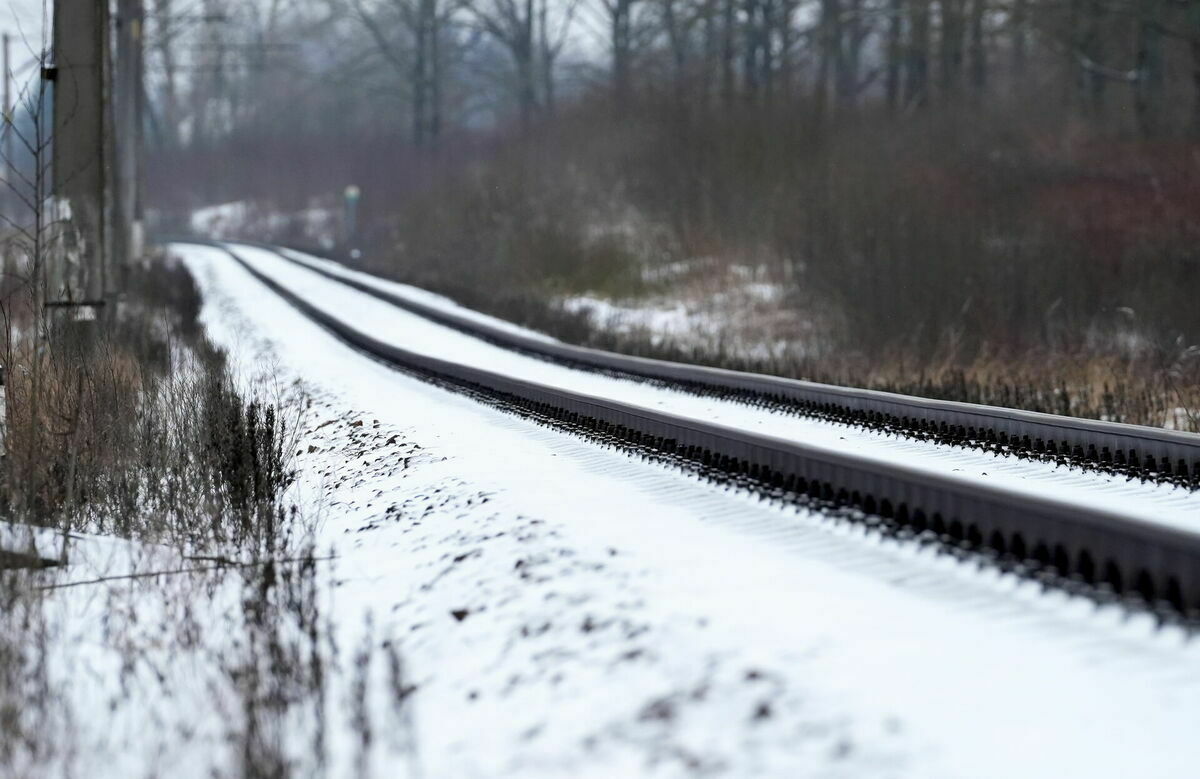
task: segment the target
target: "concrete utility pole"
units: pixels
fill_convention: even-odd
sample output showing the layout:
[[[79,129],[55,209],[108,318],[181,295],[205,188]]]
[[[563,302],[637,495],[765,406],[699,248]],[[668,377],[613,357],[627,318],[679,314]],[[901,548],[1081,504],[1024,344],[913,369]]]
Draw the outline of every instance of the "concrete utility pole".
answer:
[[[113,235],[113,257],[119,268],[116,273],[122,277],[129,265],[142,255],[141,179],[143,88],[143,34],[144,13],[143,0],[118,0],[115,71],[114,76],[114,121],[116,161],[116,198],[115,227]]]
[[[14,108],[12,97],[12,81],[11,50],[12,36],[8,33],[3,33],[3,126],[0,138],[0,153],[3,157],[2,165],[4,184],[0,193],[0,208],[7,220],[16,221],[19,199],[13,190],[16,186],[13,135]],[[13,250],[10,241],[5,240],[0,250],[3,254],[1,269],[6,279],[13,273]]]
[[[13,219],[12,206],[13,198],[11,188],[13,186],[12,131],[13,112],[11,90],[12,77],[11,68],[11,35],[5,32],[2,37],[3,45],[3,125],[0,137],[0,153],[3,157],[2,168],[5,183],[0,194],[0,207],[7,218]],[[3,270],[6,275],[10,269],[8,263],[9,252],[7,245],[3,248],[4,258]]]
[[[10,181],[9,176],[11,172],[12,158],[11,126],[13,117],[12,108],[11,86],[12,82],[11,63],[11,36],[8,32],[2,35],[3,45],[3,118],[4,124],[3,128],[2,149],[0,149],[4,157],[4,164],[5,180]]]
[[[113,155],[110,127],[109,6],[107,0],[55,0],[53,24],[54,105],[52,146],[53,150],[53,190],[56,197],[69,203],[72,222],[80,238],[79,266],[58,269],[50,274],[46,303],[52,305],[85,302],[100,305],[112,288],[111,274],[113,201],[112,196]]]

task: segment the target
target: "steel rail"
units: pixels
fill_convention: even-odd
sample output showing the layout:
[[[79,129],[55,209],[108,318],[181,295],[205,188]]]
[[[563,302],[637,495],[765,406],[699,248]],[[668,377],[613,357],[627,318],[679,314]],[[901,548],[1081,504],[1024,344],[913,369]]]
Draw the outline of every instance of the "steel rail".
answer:
[[[952,401],[930,399],[879,391],[842,387],[806,381],[626,355],[536,338],[501,328],[409,298],[301,258],[297,252],[252,242],[234,242],[269,250],[288,261],[425,318],[501,346],[550,359],[643,378],[722,391],[731,391],[821,410],[843,410],[868,422],[889,423],[905,428],[923,428],[952,441],[985,442],[1042,455],[1060,456],[1082,462],[1126,468],[1145,477],[1162,477],[1200,488],[1200,434]]]
[[[1136,592],[1150,603],[1167,603],[1192,619],[1200,613],[1200,532],[1131,517],[1109,510],[1082,507],[1053,496],[1012,492],[996,486],[769,436],[544,385],[403,349],[358,329],[304,299],[245,260],[229,245],[194,241],[221,248],[253,276],[300,311],[350,345],[381,361],[471,394],[482,395],[507,408],[672,461],[718,473],[778,497],[802,495],[856,508],[900,531],[932,534],[945,543],[1026,562],[1088,584],[1106,584],[1117,593]]]

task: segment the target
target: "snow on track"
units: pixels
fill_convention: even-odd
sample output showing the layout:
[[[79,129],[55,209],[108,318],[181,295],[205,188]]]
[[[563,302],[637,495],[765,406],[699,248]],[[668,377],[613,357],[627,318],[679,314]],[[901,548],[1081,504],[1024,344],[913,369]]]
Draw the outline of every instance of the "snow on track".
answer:
[[[381,633],[394,635],[419,686],[414,698],[419,774],[443,777],[698,775],[825,777],[1189,776],[1200,758],[1200,742],[1192,737],[1200,716],[1200,647],[1174,628],[1156,632],[1150,619],[1093,604],[895,541],[863,537],[861,527],[765,505],[746,493],[722,490],[448,393],[366,358],[309,321],[216,249],[180,246],[206,297],[203,318],[213,338],[232,351],[233,364],[283,383],[300,376],[317,391],[317,416],[343,422],[308,432],[315,450],[301,455],[301,486],[326,504],[326,535],[339,544],[338,620],[358,625],[369,608]],[[367,301],[340,298],[329,285],[311,290],[330,306],[351,304],[369,320]],[[425,331],[387,314],[398,335],[412,340]]]
[[[751,407],[742,403],[691,394],[641,382],[567,367],[505,349],[430,321],[286,261],[270,250],[237,244],[237,254],[282,285],[358,329],[403,348],[540,383],[770,435],[889,462],[899,461],[966,481],[981,480],[1026,494],[1052,494],[1080,505],[1118,511],[1132,517],[1200,531],[1200,493],[1169,485],[1141,483],[1127,478],[922,441]],[[439,296],[343,269],[345,273],[429,305],[444,306],[462,315],[466,310]]]

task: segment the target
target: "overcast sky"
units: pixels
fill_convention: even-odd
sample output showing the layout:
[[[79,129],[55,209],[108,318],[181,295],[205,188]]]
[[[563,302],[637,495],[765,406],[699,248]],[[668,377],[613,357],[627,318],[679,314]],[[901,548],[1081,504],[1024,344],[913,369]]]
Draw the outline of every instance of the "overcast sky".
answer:
[[[22,35],[28,40],[28,44],[35,49],[39,47],[42,26],[43,6],[45,4],[47,16],[50,12],[50,0],[0,0],[0,33],[6,32],[18,37],[13,53],[14,66],[18,66],[32,55],[26,49],[25,43],[19,39]]]

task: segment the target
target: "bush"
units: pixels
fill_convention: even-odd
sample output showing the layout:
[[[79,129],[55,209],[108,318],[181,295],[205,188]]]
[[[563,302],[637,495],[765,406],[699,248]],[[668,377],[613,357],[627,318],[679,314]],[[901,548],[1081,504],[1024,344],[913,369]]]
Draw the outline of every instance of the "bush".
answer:
[[[43,350],[35,355],[27,339],[14,342],[14,366],[8,388],[8,481],[3,497],[10,513],[37,524],[76,527],[142,539],[161,538],[200,546],[239,540],[262,518],[272,521],[279,497],[290,483],[288,430],[275,407],[243,399],[227,371],[224,356],[207,341],[197,320],[201,298],[185,268],[155,261],[132,274],[127,301],[103,323],[50,321]]]

